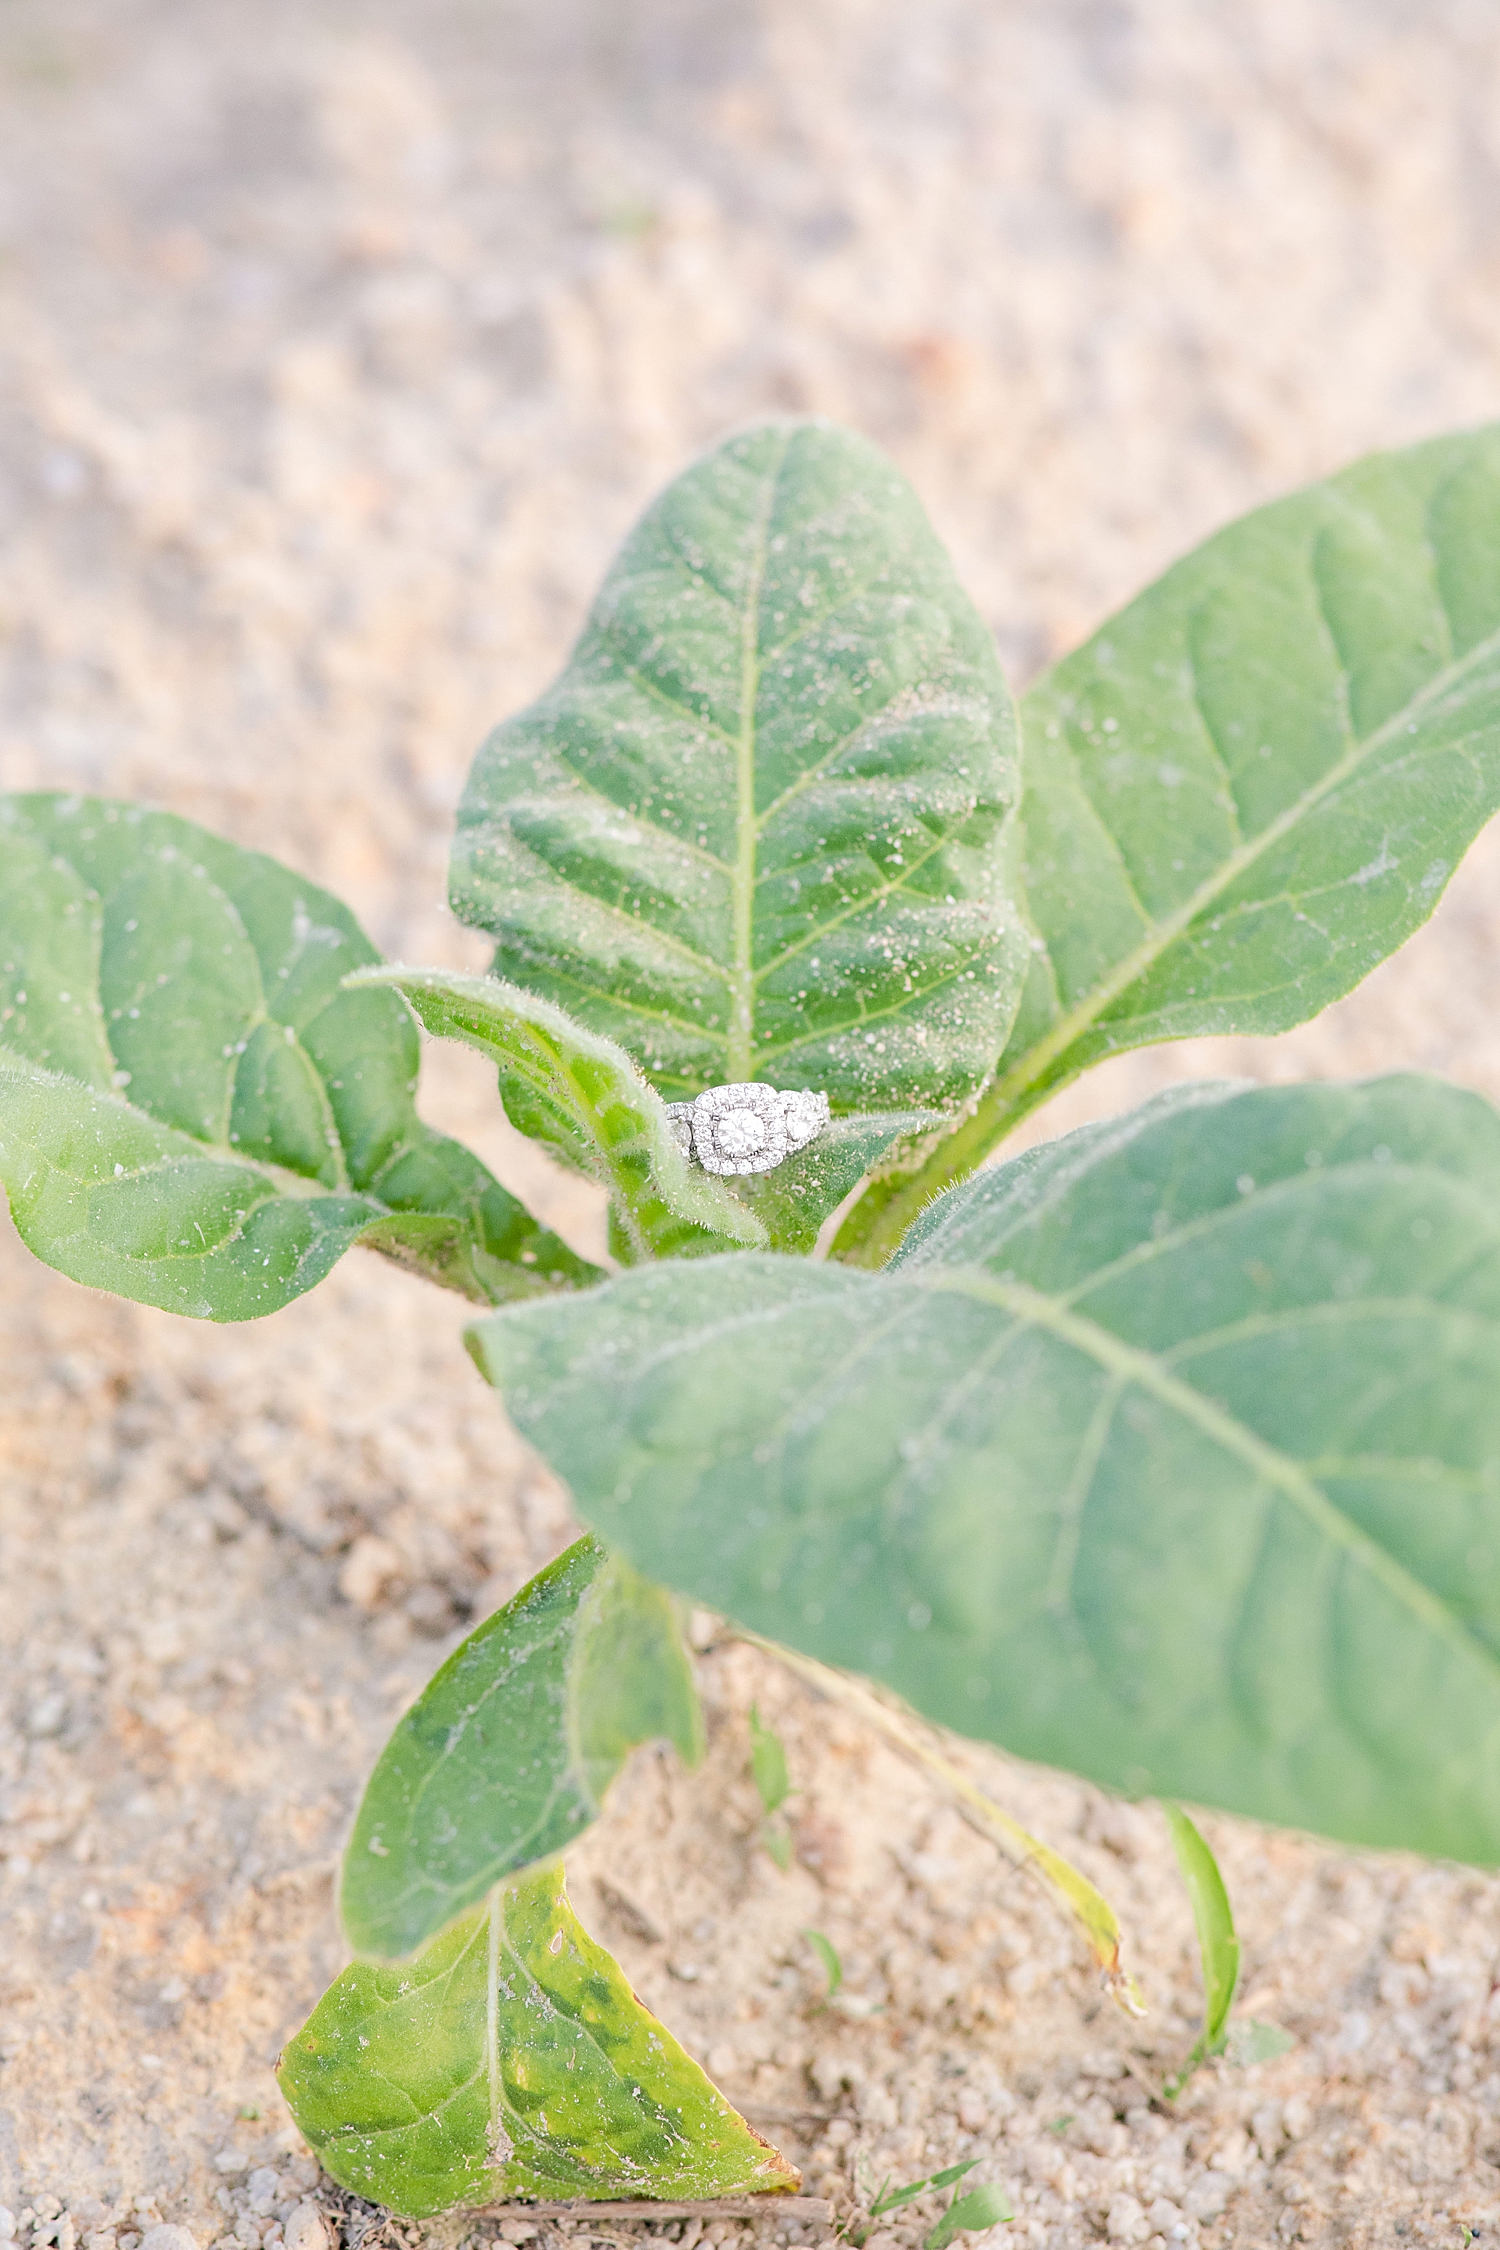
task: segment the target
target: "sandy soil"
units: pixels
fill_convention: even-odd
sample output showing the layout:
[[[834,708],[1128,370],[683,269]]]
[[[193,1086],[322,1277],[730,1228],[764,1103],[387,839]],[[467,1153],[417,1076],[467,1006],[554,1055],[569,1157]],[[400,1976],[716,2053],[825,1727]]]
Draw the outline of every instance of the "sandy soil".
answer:
[[[1485,0],[1053,0],[634,0],[260,0],[3,0],[0,43],[0,783],[140,794],[284,855],[348,895],[388,952],[475,964],[483,953],[438,904],[451,810],[479,733],[546,680],[630,514],[700,441],[766,407],[828,411],[885,442],[918,482],[1021,680],[1220,520],[1362,451],[1500,411],[1500,19]],[[464,1308],[363,1257],[274,1321],[218,1332],[91,1298],[38,1268],[0,1237],[0,1709],[0,2195],[24,2250],[128,2250],[160,2220],[243,2250],[316,2242],[303,2201],[315,2183],[269,2078],[273,2055],[339,1962],[329,1878],[359,1783],[392,1718],[458,1632],[564,1542],[567,1508],[456,1349]],[[1453,2244],[1500,2217],[1500,1884],[1461,1870],[1353,1857],[1228,1821],[1209,1824],[1241,1913],[1248,2006],[1299,2041],[1277,2064],[1204,2074],[1171,2121],[1141,2091],[1190,2041],[1196,1994],[1188,1917],[1157,1817],[981,1753],[973,1770],[1098,1878],[1118,1905],[1153,2013],[1134,2027],[1105,2003],[1063,1919],[888,1751],[742,1646],[704,1653],[713,1752],[695,1783],[647,1755],[572,1871],[579,1910],[725,2085],[835,2196],[971,2154],[1013,2194],[1016,2243]],[[1477,847],[1430,928],[1347,1004],[1280,1043],[1206,1043],[1112,1066],[1049,1111],[1047,1131],[1204,1069],[1280,1077],[1422,1064],[1500,1097],[1500,852]],[[752,1696],[789,1740],[800,1861],[783,1877],[759,1847],[745,1758]],[[445,1058],[427,1100],[545,1203],[559,1191],[496,1125],[481,1074]],[[844,1953],[851,2006],[820,2010],[809,1925]],[[917,2223],[886,2227],[872,2250],[909,2250]]]

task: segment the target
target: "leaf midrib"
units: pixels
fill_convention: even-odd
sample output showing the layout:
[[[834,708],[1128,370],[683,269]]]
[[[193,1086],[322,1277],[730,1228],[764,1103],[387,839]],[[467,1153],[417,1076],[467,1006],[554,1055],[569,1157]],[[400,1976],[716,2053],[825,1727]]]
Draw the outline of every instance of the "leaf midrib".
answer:
[[[1170,915],[1155,923],[1139,943],[1004,1074],[994,1081],[983,1106],[1004,1111],[1015,1096],[1027,1091],[1098,1019],[1109,1005],[1148,972],[1164,952],[1242,875],[1389,741],[1396,739],[1420,713],[1500,651],[1500,631],[1474,646],[1461,661],[1439,670],[1412,699],[1362,741],[1356,743],[1258,835],[1237,849]]]
[[[1052,1292],[1054,1300],[1070,1308],[1099,1289],[1218,1233],[1249,1210],[1261,1215],[1314,1193],[1331,1182],[1357,1191],[1369,1185],[1422,1185],[1460,1194],[1471,1208],[1474,1227],[1484,1229],[1493,1221],[1493,1208],[1476,1182],[1434,1163],[1337,1157],[1331,1162],[1264,1180],[1234,1203],[1219,1203],[1183,1219]],[[916,1279],[929,1264],[980,1263],[988,1268],[1038,1234],[1059,1209],[1086,1184],[1098,1185],[1100,1173],[1134,1145],[1132,1141],[1112,1141],[1077,1167],[1060,1167],[1031,1204],[1015,1209],[1014,1221],[998,1231],[985,1231],[983,1205],[967,1223],[962,1217],[925,1242],[908,1258],[893,1261],[892,1270]]]
[[[508,1961],[554,2019],[565,2022],[580,2044],[590,2048],[606,2075],[622,2085],[632,2083],[628,2069],[622,2069],[588,2020],[562,1992],[546,1987],[525,1959],[510,1931],[502,1902],[506,1884],[501,1883],[491,1893],[490,1954],[493,1971],[498,1971],[501,1932]],[[556,2150],[560,2135],[544,2123],[540,2133],[532,2119],[521,2115],[504,2102],[497,2061],[492,2074],[492,2132],[500,2109],[519,2127],[521,2141],[530,2143],[534,2153],[539,2145]],[[562,1915],[576,1923],[564,1888],[555,1903],[560,1911],[555,1927],[563,1933],[565,1947],[571,1941]],[[491,1973],[486,2015],[492,2010],[498,2031],[498,1974]],[[661,2104],[646,2093],[643,2100],[661,2123],[670,2127],[672,2120]],[[589,2171],[586,2160],[577,2159],[580,2170]],[[517,2136],[509,2134],[514,2148]]]
[[[1304,1468],[1165,1366],[1157,1356],[1126,1343],[1110,1331],[1023,1283],[1006,1282],[971,1269],[942,1275],[911,1275],[923,1288],[965,1296],[1008,1312],[1026,1326],[1043,1329],[1089,1358],[1118,1381],[1135,1385],[1234,1455],[1293,1504],[1315,1530],[1375,1578],[1413,1619],[1451,1648],[1485,1665],[1500,1685],[1500,1660],[1471,1637],[1434,1593],[1337,1508]]]
[[[165,1135],[186,1145],[166,1150],[150,1163],[126,1167],[118,1177],[139,1178],[170,1164],[192,1161],[222,1163],[263,1178],[272,1191],[296,1200],[312,1201],[340,1195],[380,1203],[383,1209],[399,1216],[381,1197],[353,1188],[337,1189],[269,1161],[245,1155],[236,1145],[199,1139],[182,1128],[168,1124],[114,1091],[94,1087],[63,1072],[55,1072],[0,1044],[0,1070],[13,1065],[18,1075],[72,1089],[100,1103],[124,1112],[154,1133]],[[108,1185],[55,1160],[49,1159],[50,1169],[82,1186]]]
[[[741,681],[740,723],[736,748],[736,855],[731,880],[733,946],[730,976],[730,1017],[725,1061],[730,1082],[750,1081],[754,1067],[754,913],[759,832],[756,801],[757,708],[760,678],[760,603],[768,551],[769,527],[781,474],[790,446],[790,434],[785,434],[766,473],[762,498],[758,507],[740,627]]]

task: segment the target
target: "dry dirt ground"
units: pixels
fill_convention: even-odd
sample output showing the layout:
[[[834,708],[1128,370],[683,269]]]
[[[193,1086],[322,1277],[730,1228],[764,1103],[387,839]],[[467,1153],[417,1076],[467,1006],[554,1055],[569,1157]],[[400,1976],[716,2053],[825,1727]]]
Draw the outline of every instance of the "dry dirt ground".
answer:
[[[278,853],[348,895],[389,953],[478,963],[439,903],[448,820],[478,735],[549,677],[613,544],[655,485],[725,425],[766,408],[828,411],[886,443],[921,487],[1021,681],[1220,520],[1363,451],[1500,412],[1500,12],[1483,0],[368,0],[0,0],[0,783],[138,794]],[[329,1879],[360,1780],[392,1719],[457,1633],[563,1544],[568,1512],[457,1349],[463,1307],[360,1255],[312,1298],[251,1329],[216,1331],[92,1298],[37,1267],[0,1238],[0,2197],[22,2249],[128,2250],[161,2220],[243,2249],[316,2239],[300,2203],[315,2179],[269,2076],[274,2054],[339,1963]],[[1500,1883],[1463,1870],[1357,1857],[1223,1820],[1208,1824],[1240,1911],[1249,2006],[1298,2040],[1276,2064],[1203,2074],[1171,2119],[1141,2089],[1187,2047],[1196,2003],[1190,1927],[1158,1816],[979,1752],[973,1770],[1108,1889],[1153,2011],[1137,2026],[1113,2011],[1056,1909],[882,1745],[744,1647],[703,1655],[713,1748],[698,1782],[645,1755],[572,1870],[579,1911],[731,2092],[838,2198],[972,2154],[1021,2214],[996,2243],[1458,2244],[1500,2224]],[[1097,1073],[1041,1129],[1111,1110],[1186,1071],[1313,1076],[1416,1063],[1500,1097],[1500,851],[1477,847],[1430,928],[1350,1002],[1285,1041],[1185,1047]],[[759,1846],[745,1757],[752,1696],[788,1740],[799,1862],[782,1876]],[[496,1125],[482,1077],[446,1060],[427,1099],[545,1202],[559,1192]],[[809,1925],[844,1953],[851,2005],[820,2012]],[[451,2247],[494,2230],[454,2221],[425,2235]],[[918,2222],[888,2225],[873,2250],[908,2250]]]

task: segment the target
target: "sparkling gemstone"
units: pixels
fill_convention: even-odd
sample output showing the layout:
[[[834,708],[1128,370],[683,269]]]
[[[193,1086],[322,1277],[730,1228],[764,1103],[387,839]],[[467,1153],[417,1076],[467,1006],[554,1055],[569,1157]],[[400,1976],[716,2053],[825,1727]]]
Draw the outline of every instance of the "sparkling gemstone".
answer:
[[[716,1136],[721,1150],[729,1157],[740,1159],[754,1155],[765,1146],[767,1135],[765,1123],[750,1110],[736,1110],[719,1120]]]

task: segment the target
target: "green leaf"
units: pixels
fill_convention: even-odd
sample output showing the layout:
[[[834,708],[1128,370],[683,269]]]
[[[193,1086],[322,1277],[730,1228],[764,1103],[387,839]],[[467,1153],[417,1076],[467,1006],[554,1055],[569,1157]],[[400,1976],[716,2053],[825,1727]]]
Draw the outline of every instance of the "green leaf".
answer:
[[[381,968],[357,974],[351,986],[392,985],[402,992],[430,1034],[461,1040],[498,1063],[501,1095],[510,1121],[573,1168],[600,1183],[610,1194],[612,1248],[624,1263],[766,1243],[766,1229],[711,1176],[688,1166],[675,1141],[665,1105],[620,1046],[581,1025],[549,1001],[495,979],[427,969]]]
[[[824,1933],[814,1929],[806,1929],[803,1935],[816,1954],[824,1971],[826,1980],[826,1998],[831,1999],[836,1996],[843,1983],[843,1969],[841,1959],[836,1949]]]
[[[416,2216],[512,2198],[700,2198],[796,2188],[798,2174],[745,2124],[661,2024],[636,2000],[617,1965],[582,1929],[568,1905],[560,1866],[497,1889],[486,1907],[451,1926],[408,1967],[353,1963],[333,1984],[281,2057],[277,2076],[292,2116],[336,2182],[402,2215]]]
[[[823,1224],[886,1152],[909,1136],[931,1130],[940,1120],[930,1111],[886,1111],[834,1118],[809,1145],[789,1156],[767,1174],[734,1176],[724,1182],[729,1193],[759,1218],[774,1249],[805,1255],[813,1251]]]
[[[768,1854],[781,1873],[790,1873],[794,1857],[794,1845],[792,1835],[784,1822],[769,1818],[762,1824],[761,1839]]]
[[[752,1705],[750,1719],[752,1774],[766,1814],[777,1812],[790,1793],[790,1783],[784,1747],[778,1735],[761,1721],[756,1707]]]
[[[1295,2037],[1280,2026],[1256,2018],[1239,2018],[1228,2026],[1223,2052],[1227,2061],[1235,2067],[1251,2067],[1278,2058],[1298,2045]]]
[[[1408,1076],[1357,1087],[1189,1088],[1030,1152],[940,1199],[885,1274],[758,1255],[643,1270],[582,1299],[514,1309],[479,1324],[474,1348],[517,1423],[570,1483],[580,1513],[647,1573],[765,1636],[888,1683],[928,1717],[1132,1794],[1165,1794],[1339,1837],[1494,1864],[1500,1851],[1500,1117],[1478,1097]]]
[[[554,1561],[454,1650],[394,1731],[366,1787],[345,1859],[340,1905],[348,1941],[362,1955],[408,1957],[505,1877],[561,1851],[598,1817],[606,1792],[632,1747],[655,1739],[671,1740],[690,1767],[702,1757],[702,1718],[673,1598],[587,1536]]]
[[[997,2224],[1013,2221],[1015,2215],[1003,2190],[997,2186],[987,2184],[951,2203],[946,2213],[924,2238],[923,2250],[944,2250],[960,2232],[985,2230]]]
[[[345,972],[377,957],[346,908],[262,855],[240,850],[175,817],[73,796],[0,797],[0,1173],[18,1232],[37,1256],[80,1282],[181,1313],[230,1321],[272,1312],[310,1287],[357,1241],[484,1303],[590,1278],[595,1272],[529,1216],[468,1151],[420,1123],[412,1099],[418,1064],[417,1029],[395,994],[342,992]]]
[[[888,1696],[879,1696],[855,1678],[780,1645],[775,1651],[783,1663],[815,1686],[822,1697],[854,1711],[940,1783],[968,1822],[1021,1864],[1029,1864],[1070,1910],[1104,1974],[1105,1987],[1128,2014],[1145,2014],[1133,1976],[1122,1966],[1122,1937],[1117,1915],[1097,1888],[1070,1862],[1027,1830],[936,1748]]]
[[[1500,804],[1500,425],[1368,460],[1232,526],[1178,564],[1035,687],[1024,705],[1024,883],[1035,938],[1024,1000],[992,1085],[952,1139],[904,1164],[905,1187],[883,1184],[852,1213],[840,1250],[879,1264],[935,1190],[963,1176],[1047,1094],[1105,1056],[1192,1035],[1276,1033],[1304,1021],[1353,988],[1428,918],[1470,841]]]
[[[565,673],[538,703],[500,727],[481,750],[460,812],[451,891],[456,912],[497,935],[496,972],[554,1000],[634,1054],[659,1088],[677,1099],[724,1080],[826,1090],[835,1110],[941,1105],[965,1096],[989,1071],[1011,1024],[1027,952],[1006,872],[1016,784],[1013,710],[992,641],[903,477],[863,439],[820,422],[771,422],[740,432],[685,471],[646,514],[612,568]]]
[[[883,2190],[870,2205],[870,2215],[874,2217],[904,2206],[930,2192],[953,2184],[977,2166],[978,2159],[964,2161],[887,2193]]]
[[[1222,2048],[1239,1976],[1240,1950],[1229,1897],[1213,1852],[1190,1819],[1178,1806],[1166,1802],[1163,1808],[1192,1908],[1199,1946],[1205,2001],[1204,2028],[1185,2069],[1169,2089],[1174,2097],[1200,2062]]]

